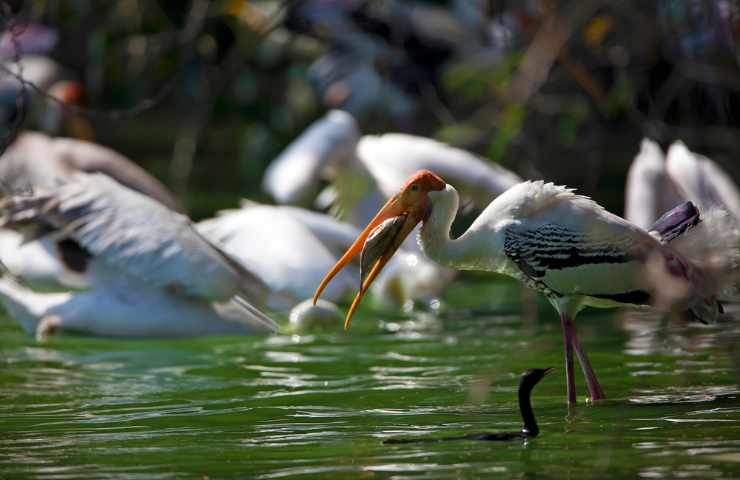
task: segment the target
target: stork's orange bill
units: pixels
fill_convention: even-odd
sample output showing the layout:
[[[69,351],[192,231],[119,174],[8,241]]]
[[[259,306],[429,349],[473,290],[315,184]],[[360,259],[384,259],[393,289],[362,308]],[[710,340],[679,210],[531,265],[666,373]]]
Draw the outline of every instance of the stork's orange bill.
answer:
[[[345,329],[348,328],[351,318],[368,288],[399,247],[403,241],[419,222],[423,221],[431,211],[431,204],[427,192],[445,189],[446,183],[440,177],[428,170],[421,170],[412,176],[398,193],[389,199],[340,259],[323,279],[314,296],[315,303],[323,290],[337,273],[358,254],[362,252],[361,263],[361,286],[348,312],[345,322]]]
[[[366,240],[361,253],[361,278],[360,285],[362,286],[369,273],[385,252],[391,249],[395,252],[400,244],[400,242],[393,242],[399,238],[399,234],[402,230],[408,215],[399,215],[386,220],[372,230],[370,234]]]

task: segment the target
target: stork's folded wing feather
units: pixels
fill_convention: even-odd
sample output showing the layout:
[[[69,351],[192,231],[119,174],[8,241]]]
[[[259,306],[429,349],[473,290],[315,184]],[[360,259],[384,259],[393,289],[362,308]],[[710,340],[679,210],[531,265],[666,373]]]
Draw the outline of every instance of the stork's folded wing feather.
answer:
[[[540,221],[513,224],[506,230],[505,251],[508,257],[519,266],[523,274],[539,282],[556,293],[563,295],[582,295],[615,300],[624,303],[646,303],[649,299],[649,286],[645,280],[645,264],[651,252],[661,248],[657,241],[640,229],[619,218],[600,209],[591,211],[591,216],[581,215],[584,206],[563,205],[569,211],[556,222]]]
[[[195,230],[187,217],[172,211],[150,198],[124,187],[108,177],[100,174],[77,174],[69,181],[55,188],[40,192],[32,197],[18,197],[6,201],[4,206],[9,224],[24,222],[39,223],[60,231],[76,241],[109,268],[117,269],[156,288],[163,288],[189,296],[206,300],[226,300],[237,294],[244,294],[251,302],[262,297],[267,290],[261,281],[206,240]]]

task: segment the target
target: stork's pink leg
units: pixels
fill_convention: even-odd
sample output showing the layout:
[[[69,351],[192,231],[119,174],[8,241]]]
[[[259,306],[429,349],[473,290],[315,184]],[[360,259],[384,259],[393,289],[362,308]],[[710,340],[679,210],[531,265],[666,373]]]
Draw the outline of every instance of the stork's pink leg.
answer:
[[[572,323],[566,314],[562,313],[560,316],[563,336],[566,372],[567,394],[567,400],[569,404],[576,404],[576,397],[573,362],[573,333]]]
[[[582,347],[578,338],[574,326],[572,329],[572,339],[576,355],[580,363],[587,385],[589,391],[589,395],[592,401],[600,400],[605,398],[605,396],[594,371],[586,354]]]

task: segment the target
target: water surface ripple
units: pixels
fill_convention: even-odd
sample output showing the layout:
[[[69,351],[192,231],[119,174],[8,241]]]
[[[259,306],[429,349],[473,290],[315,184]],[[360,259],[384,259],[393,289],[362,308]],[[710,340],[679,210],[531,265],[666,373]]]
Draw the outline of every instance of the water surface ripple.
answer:
[[[740,392],[732,350],[738,337],[728,326],[659,325],[646,319],[614,312],[585,314],[578,319],[579,332],[609,397],[596,407],[582,403],[584,388],[578,376],[580,404],[569,411],[565,405],[561,334],[556,317],[542,304],[536,320],[521,320],[509,313],[498,317],[493,304],[479,313],[451,312],[436,321],[390,318],[368,311],[360,312],[352,331],[304,335],[278,335],[268,338],[215,338],[140,341],[63,337],[41,344],[25,336],[9,319],[0,318],[0,478],[151,478],[240,476],[246,478],[446,478],[502,476],[526,478],[740,478]],[[519,374],[528,367],[557,367],[535,390],[534,404],[543,434],[528,442],[489,443],[473,441],[383,445],[384,438],[430,437],[521,428],[515,394]]]

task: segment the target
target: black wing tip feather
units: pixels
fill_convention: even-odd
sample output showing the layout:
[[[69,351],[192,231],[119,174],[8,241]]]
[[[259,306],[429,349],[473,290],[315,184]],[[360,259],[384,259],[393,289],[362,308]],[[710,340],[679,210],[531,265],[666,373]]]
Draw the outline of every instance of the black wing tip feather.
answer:
[[[657,235],[662,243],[668,243],[680,236],[690,229],[697,225],[702,221],[700,213],[698,209],[690,200],[675,207],[662,215],[650,228],[650,232]]]

